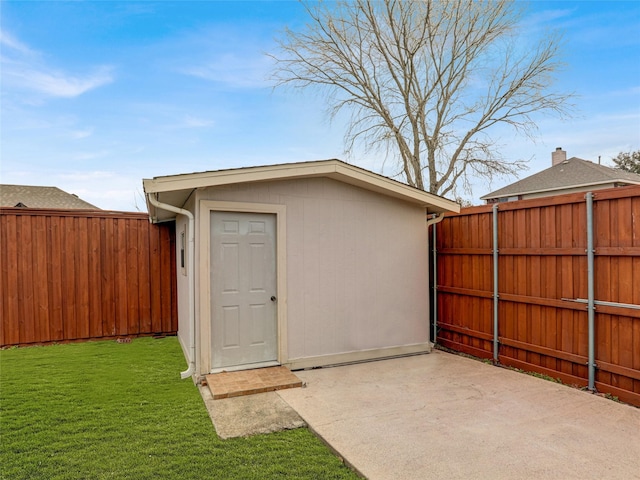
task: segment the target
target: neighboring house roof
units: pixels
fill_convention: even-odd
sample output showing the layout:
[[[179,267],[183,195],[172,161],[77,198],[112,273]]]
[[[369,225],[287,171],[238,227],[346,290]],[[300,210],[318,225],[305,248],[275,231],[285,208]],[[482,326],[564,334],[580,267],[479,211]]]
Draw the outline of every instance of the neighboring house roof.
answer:
[[[424,206],[431,213],[458,212],[460,207],[455,202],[410,186],[400,182],[338,160],[327,160],[221,170],[187,174],[155,177],[143,180],[145,194],[156,194],[158,200],[181,208],[194,190],[200,188],[244,183],[318,177],[327,177],[362,188]],[[159,211],[147,201],[150,215],[154,221],[163,221],[174,217],[176,215],[163,211]]]
[[[576,157],[572,157],[542,171],[481,197],[482,200],[507,197],[575,188],[586,187],[613,183],[634,184],[640,184],[640,175],[596,164]]]
[[[0,186],[0,206],[7,207],[39,208],[60,209],[86,209],[99,210],[99,208],[81,199],[74,194],[70,194],[56,187],[33,186],[23,185],[6,185],[4,184]]]

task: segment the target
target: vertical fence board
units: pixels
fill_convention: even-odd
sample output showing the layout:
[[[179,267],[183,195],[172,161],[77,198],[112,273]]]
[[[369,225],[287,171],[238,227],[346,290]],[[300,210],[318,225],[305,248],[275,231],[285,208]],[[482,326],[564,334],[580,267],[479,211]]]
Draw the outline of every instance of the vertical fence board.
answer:
[[[47,242],[46,217],[35,217],[32,223],[33,245],[33,250],[32,257],[34,261],[32,281],[34,290],[34,311],[35,333],[38,337],[46,339],[45,341],[51,341],[49,332],[48,315],[49,306],[48,301],[48,288],[47,253]]]
[[[559,377],[565,382],[587,385],[588,330],[586,305],[573,300],[587,298],[586,225],[585,197],[582,193],[500,204],[498,212],[499,238],[499,358],[502,363]],[[492,334],[492,270],[491,266],[492,206],[466,208],[458,215],[449,215],[438,225],[436,243],[438,250],[438,341],[447,347],[474,354],[492,349],[486,334]],[[597,191],[594,196],[595,301],[640,304],[640,186]],[[640,405],[640,313],[636,310],[596,305],[595,332],[596,388],[617,395],[624,401]],[[460,281],[460,272],[467,268],[475,269],[482,265],[485,272],[480,282],[475,272],[465,272],[472,280],[466,283]]]
[[[64,217],[62,220],[62,249],[63,253],[62,260],[63,282],[64,287],[62,292],[63,296],[62,300],[63,306],[63,329],[65,338],[73,338],[77,339],[81,338],[77,326],[77,293],[76,289],[77,285],[76,278],[78,274],[77,255],[75,238],[76,222],[76,217]]]
[[[2,301],[2,343],[12,344],[20,342],[19,337],[17,291],[18,278],[17,253],[17,243],[16,222],[7,220],[3,216],[0,220],[0,241],[1,255],[0,260],[1,264],[0,271],[2,278],[0,293],[0,298]]]
[[[89,251],[88,268],[89,280],[88,284],[89,292],[89,316],[88,320],[89,326],[89,336],[93,338],[104,336],[102,320],[102,308],[101,304],[102,292],[102,268],[100,251],[101,233],[101,219],[97,218],[90,218],[88,228],[89,242],[88,247]]]
[[[76,283],[76,294],[77,308],[76,313],[78,334],[79,338],[90,338],[89,317],[89,288],[90,284],[89,279],[89,242],[88,219],[84,217],[75,218],[76,230],[73,237],[76,247],[77,255],[76,259],[77,265],[77,272],[75,277]]]
[[[155,288],[151,288],[150,291],[151,298],[150,303],[152,319],[151,327],[151,331],[155,332],[159,332],[163,331],[163,327],[161,319],[161,290],[155,283],[161,276],[163,272],[161,268],[161,263],[159,243],[159,239],[161,231],[158,229],[150,229],[149,235],[150,249],[150,278],[154,280]]]
[[[174,245],[172,244],[170,231],[167,229],[161,237],[161,247],[160,251],[164,253],[161,257],[162,261],[162,273],[159,278],[162,291],[171,292],[175,287],[175,265],[176,261],[175,256],[166,255],[166,252],[175,251]],[[169,327],[174,310],[175,305],[172,301],[172,294],[161,296],[162,309],[161,310],[161,316],[162,328],[165,329]]]
[[[115,335],[127,335],[128,317],[127,293],[129,277],[129,272],[127,265],[126,225],[124,221],[120,219],[115,225],[114,235],[115,239],[115,281],[116,324]]]
[[[0,319],[3,319],[7,317],[7,303],[5,299],[6,292],[5,291],[7,279],[7,273],[6,260],[7,252],[6,223],[5,218],[0,216]],[[4,321],[0,321],[0,344],[4,344],[5,340],[5,328]]]
[[[139,262],[138,274],[139,296],[139,317],[140,331],[146,333],[152,333],[151,324],[151,309],[150,288],[151,284],[150,271],[149,244],[149,222],[139,221],[138,248],[138,255],[141,260],[145,260]]]
[[[126,289],[127,295],[127,309],[126,318],[127,316],[126,329],[127,333],[135,334],[139,332],[137,315],[139,311],[139,280],[138,273],[136,270],[138,253],[138,222],[126,222],[126,267],[128,274],[128,284]]]
[[[49,310],[49,322],[52,341],[60,341],[64,339],[63,305],[63,279],[61,266],[62,264],[62,249],[63,247],[61,222],[57,219],[51,217],[47,217],[48,223],[48,263],[47,268],[50,281],[48,285],[48,292],[50,309]]]
[[[36,336],[34,321],[34,311],[33,279],[31,275],[30,277],[19,277],[18,286],[18,296],[24,300],[19,303],[19,339],[30,338]],[[32,232],[30,219],[25,218],[21,218],[18,224],[18,229],[17,242],[19,250],[18,257],[18,268],[21,270],[28,270],[33,274],[32,268],[34,261],[32,247]]]
[[[164,231],[166,236],[169,238],[169,250],[167,254],[169,258],[169,264],[171,268],[170,283],[171,290],[169,303],[171,307],[170,313],[167,317],[167,329],[172,329],[177,332],[178,304],[177,299],[178,295],[177,288],[177,282],[176,280],[178,271],[176,255],[177,245],[175,223],[170,223]]]
[[[101,320],[103,336],[113,336],[117,334],[117,318],[115,294],[116,290],[116,276],[115,272],[116,266],[119,260],[115,253],[116,249],[115,229],[116,219],[106,219],[102,218],[100,228],[100,243],[101,247],[100,252],[101,275],[100,282],[102,286],[101,311]]]
[[[0,216],[0,312],[2,316],[0,328],[0,346],[22,345],[146,334],[174,334],[177,329],[175,266],[175,253],[172,228],[167,225],[150,225],[145,214],[115,212],[1,208]],[[156,292],[155,303],[164,302],[164,309],[152,307],[151,292]],[[163,238],[167,248],[157,248],[159,238]]]

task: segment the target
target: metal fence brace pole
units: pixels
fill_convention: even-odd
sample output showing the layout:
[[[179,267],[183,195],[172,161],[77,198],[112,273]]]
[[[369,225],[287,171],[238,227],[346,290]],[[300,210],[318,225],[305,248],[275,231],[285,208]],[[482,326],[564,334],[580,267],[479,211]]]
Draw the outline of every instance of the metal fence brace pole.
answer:
[[[437,345],[437,333],[438,311],[437,284],[438,277],[437,276],[437,256],[436,243],[437,237],[436,233],[437,223],[433,223],[432,227],[433,227],[432,233],[433,237],[433,253],[432,251],[433,259],[433,303],[434,301],[433,310],[433,343]],[[434,219],[437,217],[434,213]]]
[[[588,314],[588,388],[591,392],[595,390],[595,355],[594,342],[595,330],[594,326],[595,312],[594,287],[594,243],[593,220],[593,193],[589,191],[586,196],[587,232],[587,265],[588,287],[588,304],[587,308]]]
[[[494,335],[493,342],[493,359],[494,363],[498,363],[499,350],[498,319],[498,303],[499,299],[498,286],[498,257],[499,253],[498,248],[498,204],[494,204],[493,207],[493,281],[494,294],[493,323],[493,331]]]

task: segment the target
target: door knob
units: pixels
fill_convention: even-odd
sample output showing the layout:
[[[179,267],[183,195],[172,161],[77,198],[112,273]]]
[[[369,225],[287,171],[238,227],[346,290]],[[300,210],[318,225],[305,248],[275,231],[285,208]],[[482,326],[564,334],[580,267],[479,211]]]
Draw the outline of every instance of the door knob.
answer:
[[[276,296],[271,296],[270,300],[273,302],[275,302],[277,300]]]

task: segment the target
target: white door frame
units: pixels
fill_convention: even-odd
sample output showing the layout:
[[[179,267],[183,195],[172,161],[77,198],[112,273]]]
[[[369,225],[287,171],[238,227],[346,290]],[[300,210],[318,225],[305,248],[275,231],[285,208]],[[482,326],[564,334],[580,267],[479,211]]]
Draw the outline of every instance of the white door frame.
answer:
[[[287,300],[286,277],[286,205],[201,200],[199,207],[199,235],[200,239],[199,262],[199,296],[200,370],[200,374],[207,374],[211,372],[211,301],[210,269],[211,261],[210,214],[215,211],[275,214],[276,222],[276,266],[277,310],[277,339],[278,363],[283,364],[288,362],[287,349]]]

